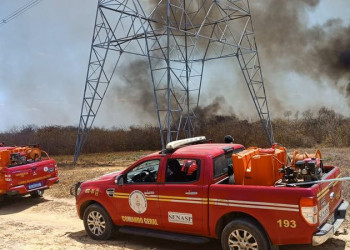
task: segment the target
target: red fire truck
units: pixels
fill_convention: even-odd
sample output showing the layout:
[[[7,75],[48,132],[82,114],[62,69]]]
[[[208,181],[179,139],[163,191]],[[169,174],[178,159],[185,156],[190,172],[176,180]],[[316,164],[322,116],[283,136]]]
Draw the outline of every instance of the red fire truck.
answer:
[[[38,145],[32,145],[28,146],[23,146],[19,147],[15,146],[8,147],[0,146],[0,201],[6,196],[30,194],[33,197],[39,197],[43,195],[45,189],[47,189],[51,186],[59,181],[59,180],[56,162],[48,156],[46,152],[41,150]]]
[[[285,148],[275,146],[269,149],[251,148],[245,149],[242,145],[206,143],[205,136],[170,142],[164,151],[154,153],[139,160],[121,172],[114,172],[96,179],[73,185],[71,191],[76,197],[77,213],[83,221],[87,233],[92,239],[103,240],[111,237],[116,228],[121,232],[189,242],[203,242],[210,238],[221,239],[222,249],[268,249],[287,244],[305,244],[320,245],[335,234],[344,220],[349,203],[342,199],[342,182],[337,180],[340,175],[340,170],[337,166],[324,166],[319,153],[302,157],[296,154],[289,161]]]

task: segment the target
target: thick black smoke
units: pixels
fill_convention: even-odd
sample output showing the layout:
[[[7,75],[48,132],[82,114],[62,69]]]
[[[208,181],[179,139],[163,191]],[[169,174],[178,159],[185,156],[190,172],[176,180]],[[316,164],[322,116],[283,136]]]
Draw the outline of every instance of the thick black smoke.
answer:
[[[149,65],[147,60],[137,60],[122,66],[117,70],[116,74],[120,77],[124,84],[123,85],[119,84],[115,87],[115,91],[117,98],[122,100],[128,103],[139,113],[147,115],[150,114],[155,114],[155,106],[153,90],[151,80]]]
[[[310,11],[318,5],[320,1],[306,1],[268,0],[258,4],[253,4],[252,9],[254,25],[259,49],[263,54],[264,59],[277,66],[277,70],[289,72],[293,71],[299,74],[308,76],[317,81],[325,77],[330,81],[328,82],[338,89],[337,83],[342,79],[348,80],[350,76],[350,25],[344,25],[343,20],[337,19],[325,20],[324,24],[311,27],[308,26],[308,19],[307,12]],[[346,88],[344,95],[349,95],[349,88]],[[350,1],[348,5],[350,9]]]
[[[345,50],[347,51],[343,51],[340,55],[339,60],[341,65],[346,68],[349,69],[350,67],[350,50]]]
[[[264,72],[264,65],[270,66],[269,70],[273,69],[265,75],[265,82],[277,82],[276,73],[284,74],[292,72],[309,77],[316,82],[320,82],[325,79],[331,86],[348,99],[350,104],[350,83],[345,83],[350,81],[350,26],[339,19],[324,20],[323,24],[311,27],[308,24],[308,12],[313,11],[319,4],[320,0],[301,0],[297,1],[285,0],[265,0],[263,1],[251,1],[251,10],[257,43]],[[118,97],[126,99],[141,112],[155,114],[155,106],[147,61],[135,61],[124,67],[121,71],[126,84],[122,87],[118,87]],[[226,103],[220,103],[220,97],[207,106],[209,112],[217,113]],[[160,23],[164,23],[166,12],[165,4],[159,6],[158,13],[158,19]],[[276,99],[268,100],[275,107],[282,109],[289,105]],[[182,18],[184,13],[178,12],[172,12],[172,21]],[[284,91],[282,84],[279,90],[272,89],[268,96]],[[205,13],[199,13],[196,18],[200,20]],[[151,3],[156,4],[160,1],[152,0]],[[211,1],[205,1],[205,5],[210,5]],[[306,110],[309,103],[304,103]],[[350,7],[350,2],[346,2],[346,4]],[[202,2],[202,0],[197,0],[196,2]]]

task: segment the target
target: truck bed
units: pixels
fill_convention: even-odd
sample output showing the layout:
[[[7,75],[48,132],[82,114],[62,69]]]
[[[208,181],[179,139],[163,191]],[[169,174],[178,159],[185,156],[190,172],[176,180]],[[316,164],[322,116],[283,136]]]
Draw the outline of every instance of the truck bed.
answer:
[[[43,160],[22,165],[9,167],[5,167],[0,170],[0,194],[14,195],[18,195],[25,194],[33,192],[37,190],[43,190],[48,188],[55,183],[57,183],[59,179],[55,161],[52,159],[45,159]]]
[[[287,244],[309,244],[311,241],[310,235],[315,234],[322,225],[333,218],[332,215],[342,201],[341,196],[341,191],[342,183],[337,181],[306,186],[289,187],[285,186],[269,186],[247,185],[228,184],[228,178],[224,178],[215,184],[211,185],[209,191],[209,205],[209,218],[210,232],[214,237],[216,230],[214,221],[219,221],[232,210],[255,218],[263,225],[270,225],[264,228],[273,243],[278,245]],[[315,197],[318,206],[319,220],[317,224],[313,226],[307,224],[301,214],[300,201],[302,197]],[[340,171],[338,167],[330,166],[325,166],[326,173],[321,179],[333,179],[340,177]],[[281,230],[284,230],[283,239],[280,238]],[[300,232],[306,232],[296,234],[296,229]]]

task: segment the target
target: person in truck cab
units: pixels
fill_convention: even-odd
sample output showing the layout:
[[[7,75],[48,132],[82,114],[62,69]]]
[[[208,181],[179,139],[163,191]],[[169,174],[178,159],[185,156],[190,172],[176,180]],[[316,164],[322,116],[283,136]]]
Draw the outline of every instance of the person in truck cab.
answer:
[[[167,176],[166,181],[169,182],[180,182],[178,183],[185,182],[189,182],[194,181],[197,177],[197,172],[198,166],[195,160],[190,160],[184,159],[186,160],[178,159],[172,159],[168,161]],[[182,162],[182,164],[179,163]]]
[[[182,167],[181,171],[184,173],[186,181],[188,182],[193,181],[196,179],[197,172],[198,166],[195,160],[185,160]]]
[[[181,170],[181,166],[177,159],[172,159],[168,161],[167,176],[166,181],[169,182],[182,182],[183,176],[183,174]]]

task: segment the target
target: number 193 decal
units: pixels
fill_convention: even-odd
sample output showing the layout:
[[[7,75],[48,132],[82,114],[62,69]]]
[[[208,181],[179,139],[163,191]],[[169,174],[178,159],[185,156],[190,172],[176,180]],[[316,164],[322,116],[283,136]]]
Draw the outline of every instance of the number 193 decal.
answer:
[[[277,223],[280,228],[284,227],[282,228],[296,228],[296,221],[294,220],[285,220],[279,219],[277,222]]]

